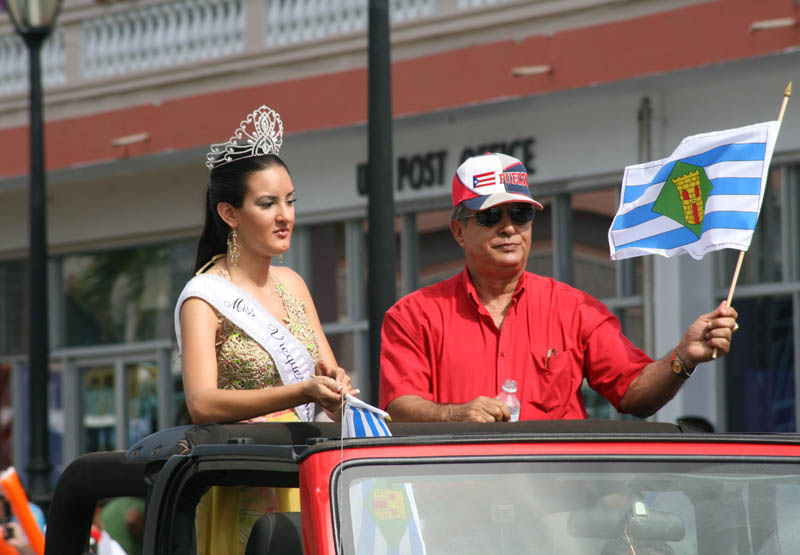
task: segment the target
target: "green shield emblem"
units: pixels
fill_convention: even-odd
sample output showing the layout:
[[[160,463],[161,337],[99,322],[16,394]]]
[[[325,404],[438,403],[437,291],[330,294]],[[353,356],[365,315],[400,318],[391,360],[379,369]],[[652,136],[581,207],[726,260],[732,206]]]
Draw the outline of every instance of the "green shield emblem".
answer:
[[[371,514],[380,533],[392,549],[397,549],[408,528],[410,516],[410,506],[402,484],[390,483],[384,479],[375,479],[374,484],[365,501],[367,511]]]
[[[704,215],[706,202],[712,187],[703,167],[693,165],[678,161],[673,168],[653,206],[652,211],[668,217],[688,228],[699,238],[702,232],[702,223]]]

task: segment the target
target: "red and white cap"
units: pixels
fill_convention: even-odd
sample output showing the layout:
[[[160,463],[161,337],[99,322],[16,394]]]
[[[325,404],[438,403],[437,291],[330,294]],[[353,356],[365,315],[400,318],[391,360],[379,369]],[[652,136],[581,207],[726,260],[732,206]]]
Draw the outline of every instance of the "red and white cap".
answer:
[[[539,211],[543,208],[541,204],[532,198],[528,184],[528,173],[522,162],[515,158],[501,153],[488,153],[467,158],[458,168],[452,182],[452,207],[462,203],[471,210],[480,211],[501,204],[513,202],[521,202],[533,204]]]

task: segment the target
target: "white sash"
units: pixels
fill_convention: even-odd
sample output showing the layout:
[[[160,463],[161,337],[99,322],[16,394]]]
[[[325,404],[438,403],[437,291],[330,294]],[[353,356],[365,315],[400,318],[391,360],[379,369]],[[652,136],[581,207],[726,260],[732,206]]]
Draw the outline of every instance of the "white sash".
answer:
[[[310,379],[313,373],[314,363],[309,353],[291,332],[246,292],[221,276],[202,274],[191,279],[186,285],[180,295],[175,310],[175,329],[179,347],[181,343],[180,314],[181,306],[186,299],[193,297],[202,298],[261,345],[273,358],[284,385],[289,385]],[[313,402],[295,407],[298,416],[305,422],[313,421],[314,413]]]

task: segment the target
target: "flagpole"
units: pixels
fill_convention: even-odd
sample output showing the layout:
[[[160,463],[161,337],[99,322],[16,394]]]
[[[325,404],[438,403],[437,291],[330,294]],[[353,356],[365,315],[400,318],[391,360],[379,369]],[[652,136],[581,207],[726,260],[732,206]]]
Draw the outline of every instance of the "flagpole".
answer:
[[[734,292],[738,279],[744,256],[746,251],[742,250],[739,254],[726,301],[726,306],[730,306],[733,298]],[[785,89],[782,103],[777,120],[781,124],[792,90],[792,82],[790,81]],[[717,358],[717,348],[715,347],[712,354],[712,359]]]

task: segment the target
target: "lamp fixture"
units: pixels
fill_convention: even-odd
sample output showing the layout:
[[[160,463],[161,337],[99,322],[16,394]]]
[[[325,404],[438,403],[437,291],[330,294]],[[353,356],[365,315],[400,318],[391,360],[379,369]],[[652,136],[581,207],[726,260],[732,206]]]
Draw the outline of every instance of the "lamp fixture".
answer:
[[[47,34],[55,22],[58,13],[62,2],[61,0],[5,0],[6,9],[17,32],[23,35],[33,32],[43,32]]]
[[[783,18],[779,18],[756,21],[751,24],[749,29],[751,32],[789,27],[793,27],[797,25],[797,20],[792,17],[785,17]]]
[[[111,147],[121,147],[126,146],[137,143],[149,141],[151,135],[147,132],[142,132],[134,134],[118,137],[111,140]]]
[[[552,66],[548,65],[536,65],[532,66],[519,66],[511,69],[511,77],[517,77],[537,75],[548,74],[553,72]]]

